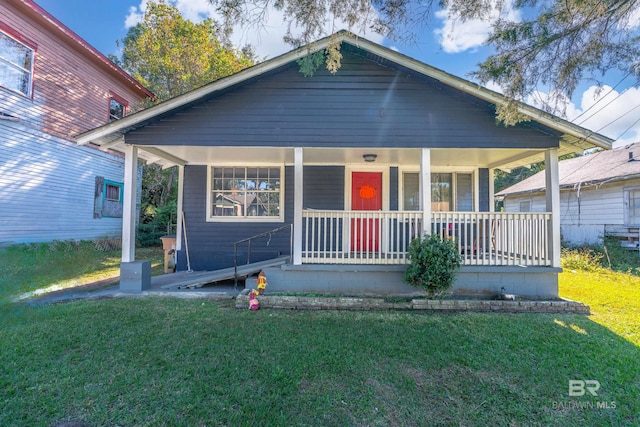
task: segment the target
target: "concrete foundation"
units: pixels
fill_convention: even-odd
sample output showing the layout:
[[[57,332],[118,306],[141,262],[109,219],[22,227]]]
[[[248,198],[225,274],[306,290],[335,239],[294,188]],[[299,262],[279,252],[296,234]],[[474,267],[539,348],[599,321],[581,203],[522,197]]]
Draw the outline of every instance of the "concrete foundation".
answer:
[[[288,265],[264,269],[268,283],[267,292],[294,292],[360,294],[365,293],[387,295],[416,293],[422,290],[408,285],[403,280],[405,266],[351,265],[318,265],[308,264],[296,266]],[[508,266],[504,267],[482,266],[463,266],[459,271],[452,292],[457,295],[496,295],[502,292],[525,297],[546,298],[558,298],[558,273],[562,272],[561,268],[542,267],[528,267]]]
[[[151,284],[151,261],[144,260],[125,263],[121,263],[120,272],[120,290],[124,292],[141,292],[150,288]]]

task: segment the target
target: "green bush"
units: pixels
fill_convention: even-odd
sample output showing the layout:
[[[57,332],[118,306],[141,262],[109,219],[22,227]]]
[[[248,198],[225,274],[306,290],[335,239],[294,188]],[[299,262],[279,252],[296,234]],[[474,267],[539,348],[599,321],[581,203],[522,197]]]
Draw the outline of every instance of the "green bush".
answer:
[[[601,270],[603,267],[602,263],[604,255],[596,250],[588,247],[568,248],[563,247],[561,253],[561,267],[570,270],[591,271],[593,272]]]
[[[608,270],[640,276],[640,255],[637,250],[630,250],[621,246],[620,240],[612,237],[605,237],[603,240],[603,245],[569,248],[563,246],[561,256],[561,267],[568,270],[596,272],[608,269]]]
[[[160,238],[167,235],[175,234],[175,229],[176,213],[177,209],[175,199],[166,205],[158,207],[151,206],[147,206],[137,228],[137,242],[138,246],[145,247],[157,246],[161,243]]]
[[[404,281],[412,286],[421,287],[426,291],[429,297],[437,296],[449,290],[452,286],[462,261],[455,240],[443,240],[440,236],[433,234],[411,240],[409,247],[409,264],[404,274]]]

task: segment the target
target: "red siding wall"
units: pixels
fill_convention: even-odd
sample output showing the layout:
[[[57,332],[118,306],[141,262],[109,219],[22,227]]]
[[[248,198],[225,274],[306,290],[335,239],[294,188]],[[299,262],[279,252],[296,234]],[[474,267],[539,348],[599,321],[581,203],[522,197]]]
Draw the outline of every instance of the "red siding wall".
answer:
[[[0,4],[0,28],[9,30],[9,36],[21,36],[36,44],[33,89],[33,97],[30,99],[0,87],[0,112],[15,117],[23,123],[64,139],[72,140],[75,135],[109,122],[109,94],[116,94],[131,106],[144,99],[144,92],[128,81],[117,71],[108,66],[94,54],[54,26],[19,0],[2,0]]]

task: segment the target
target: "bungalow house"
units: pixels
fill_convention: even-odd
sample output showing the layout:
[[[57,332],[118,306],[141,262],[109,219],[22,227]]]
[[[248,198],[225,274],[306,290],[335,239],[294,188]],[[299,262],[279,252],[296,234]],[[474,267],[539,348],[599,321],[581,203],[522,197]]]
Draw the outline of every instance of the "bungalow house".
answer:
[[[284,255],[289,262],[265,270],[270,290],[381,292],[415,290],[402,283],[410,238],[433,232],[455,239],[465,261],[454,288],[461,293],[499,292],[502,286],[507,292],[524,295],[556,296],[560,253],[558,171],[558,155],[594,147],[611,148],[610,139],[523,104],[518,109],[531,120],[509,128],[496,124],[495,106],[505,102],[503,96],[364,39],[341,32],[115,122],[79,135],[78,141],[121,149],[126,156],[124,245],[122,269],[136,268],[134,238],[135,165],[139,157],[179,167],[179,211],[184,214],[178,230],[178,269],[215,270],[234,265],[234,258],[246,263],[248,247],[233,244],[260,234],[269,235],[266,243],[252,246],[251,262]],[[545,160],[548,196],[543,213],[493,213],[493,168],[508,168]],[[334,76],[322,68],[309,78],[301,74],[297,61],[310,53],[323,51],[334,41],[341,42],[342,66]],[[221,200],[233,200],[248,208],[218,209]],[[252,214],[249,205],[258,197],[261,209]]]
[[[112,62],[31,0],[3,0],[0,4],[0,172],[0,245],[58,240],[88,240],[105,237],[119,237],[122,230],[124,159],[121,153],[107,151],[109,147],[81,146],[76,144],[74,135],[121,118],[127,114],[129,107],[153,95]]]
[[[565,160],[559,162],[560,208],[560,223],[562,240],[569,245],[576,246],[602,243],[603,236],[609,235],[622,238],[622,243],[629,247],[637,248],[640,226],[640,143],[628,146]],[[545,212],[545,174],[541,172],[497,193],[496,197],[503,198],[505,212]]]

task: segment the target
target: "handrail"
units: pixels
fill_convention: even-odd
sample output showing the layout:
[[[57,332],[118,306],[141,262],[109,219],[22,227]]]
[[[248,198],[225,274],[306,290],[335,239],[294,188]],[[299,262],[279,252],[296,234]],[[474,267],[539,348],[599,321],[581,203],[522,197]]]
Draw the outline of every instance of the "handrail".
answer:
[[[251,236],[247,238],[239,240],[234,243],[234,287],[237,288],[238,277],[237,248],[238,244],[248,242],[247,261],[246,265],[250,264],[251,248],[251,241],[257,238],[271,235],[286,229],[290,229],[290,252],[289,256],[291,260],[293,248],[293,224],[289,224],[275,229]]]

